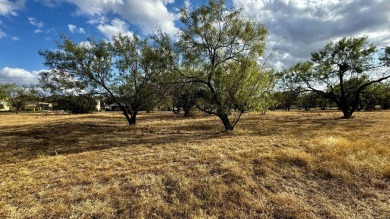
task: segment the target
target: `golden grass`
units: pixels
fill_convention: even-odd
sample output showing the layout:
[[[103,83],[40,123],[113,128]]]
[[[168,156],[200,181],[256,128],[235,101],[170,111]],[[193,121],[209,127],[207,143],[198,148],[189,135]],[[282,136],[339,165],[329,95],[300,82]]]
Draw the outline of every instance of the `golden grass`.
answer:
[[[340,112],[296,112],[270,112],[265,115],[251,113],[244,115],[234,132],[226,134],[217,118],[197,113],[194,118],[186,119],[179,117],[175,120],[171,113],[140,113],[138,126],[128,126],[120,113],[99,113],[84,115],[56,115],[22,114],[18,115],[0,114],[0,218],[390,218],[390,125],[390,111],[354,113],[355,118],[351,120],[338,119]]]

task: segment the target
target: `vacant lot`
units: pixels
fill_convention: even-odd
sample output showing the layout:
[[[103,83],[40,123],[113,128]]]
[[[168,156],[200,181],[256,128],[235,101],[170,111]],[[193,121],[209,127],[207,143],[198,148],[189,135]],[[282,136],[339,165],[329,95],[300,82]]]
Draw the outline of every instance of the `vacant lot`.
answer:
[[[106,113],[78,115],[0,114],[0,218],[390,218],[390,112],[355,113],[353,120],[340,120],[341,112],[307,112],[270,112],[264,116],[255,113],[245,114],[233,133],[224,133],[222,124],[214,117],[198,114],[189,120],[179,117],[175,120],[171,113],[141,113],[137,126],[127,126],[122,114]]]

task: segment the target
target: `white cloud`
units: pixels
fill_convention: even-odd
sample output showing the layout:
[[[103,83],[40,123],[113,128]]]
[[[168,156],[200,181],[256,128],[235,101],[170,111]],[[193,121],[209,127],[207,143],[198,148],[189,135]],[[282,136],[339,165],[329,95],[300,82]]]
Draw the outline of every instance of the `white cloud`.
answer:
[[[5,67],[2,69],[0,69],[0,83],[15,83],[21,85],[34,84],[38,82],[39,74],[40,71],[34,71],[30,72],[26,70],[19,68],[15,68]]]
[[[176,28],[174,22],[177,18],[176,14],[169,12],[166,5],[172,1],[156,0],[145,0],[141,1],[137,0],[127,0],[123,7],[115,7],[115,12],[126,18],[130,22],[134,24],[139,25],[144,33],[147,34],[153,33],[157,28],[160,28],[168,33],[172,35],[176,34],[178,32],[178,28]]]
[[[73,33],[77,30],[77,26],[72,24],[68,24],[68,27],[69,31]]]
[[[15,41],[19,41],[21,39],[18,37],[13,36],[13,37],[10,38]]]
[[[128,26],[125,22],[117,18],[115,18],[109,23],[111,24],[99,24],[97,28],[102,33],[109,39],[111,40],[113,36],[116,36],[120,34],[131,37],[133,36],[133,33],[128,30],[129,27]]]
[[[144,34],[150,34],[154,32],[159,28],[173,35],[177,33],[178,28],[176,28],[174,23],[178,18],[177,14],[170,12],[166,6],[174,2],[174,0],[94,0],[92,4],[91,1],[79,0],[64,0],[67,2],[77,6],[77,14],[84,15],[96,18],[112,13],[121,17],[131,24],[139,26]],[[50,0],[45,0],[46,4],[49,2],[56,2],[55,0],[49,1]]]
[[[16,11],[24,7],[25,0],[19,0],[15,2],[7,0],[0,0],[0,15],[5,16],[9,15],[16,16],[17,16],[17,12]]]
[[[37,18],[29,17],[28,19],[31,25],[35,26],[37,29],[34,30],[34,33],[40,33],[42,32],[41,28],[45,25],[44,24],[43,22],[36,19]]]
[[[0,39],[6,36],[6,35],[0,28]],[[0,19],[0,27],[2,25],[2,21]]]
[[[84,34],[85,32],[84,28],[80,28],[82,27],[78,28],[76,25],[70,24],[68,24],[68,28],[71,33],[77,33]]]
[[[44,23],[40,21],[35,18],[31,17],[28,18],[31,25],[35,26],[40,29],[41,28],[44,26]]]
[[[91,48],[92,45],[91,44],[89,41],[83,41],[79,43],[79,46],[87,48]]]
[[[288,67],[297,62],[310,59],[310,54],[324,47],[325,43],[329,41],[351,36],[368,36],[370,42],[380,44],[384,44],[390,42],[390,33],[389,29],[390,15],[390,1],[386,0],[290,0],[253,0],[249,1],[245,0],[233,0],[234,7],[243,7],[243,12],[244,16],[254,19],[264,24],[270,30],[270,43],[275,45],[274,63],[277,68]],[[284,55],[289,53],[289,57]]]
[[[191,4],[190,0],[186,0],[184,1],[185,7],[188,11],[190,7],[191,5]]]
[[[0,28],[0,39],[6,36],[6,35]]]

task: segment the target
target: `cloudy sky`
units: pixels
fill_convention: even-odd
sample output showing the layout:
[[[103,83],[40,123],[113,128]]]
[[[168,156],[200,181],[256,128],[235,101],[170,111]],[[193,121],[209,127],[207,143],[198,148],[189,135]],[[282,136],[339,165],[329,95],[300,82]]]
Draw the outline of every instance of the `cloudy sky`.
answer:
[[[88,37],[109,39],[119,33],[130,35],[136,34],[146,36],[154,32],[157,28],[161,28],[172,35],[176,33],[180,25],[178,12],[181,7],[195,8],[208,0],[59,0],[0,0],[0,83],[14,82],[20,84],[36,83],[39,72],[44,69],[43,60],[38,54],[38,50],[45,49],[54,49],[60,35],[64,34],[76,41],[82,42]],[[279,69],[309,58],[311,52],[316,51],[324,46],[327,41],[340,39],[345,36],[368,36],[370,41],[379,45],[390,45],[390,0],[227,0],[228,5],[243,8],[243,15],[263,23],[270,30],[269,49],[274,51],[274,57],[271,64]]]

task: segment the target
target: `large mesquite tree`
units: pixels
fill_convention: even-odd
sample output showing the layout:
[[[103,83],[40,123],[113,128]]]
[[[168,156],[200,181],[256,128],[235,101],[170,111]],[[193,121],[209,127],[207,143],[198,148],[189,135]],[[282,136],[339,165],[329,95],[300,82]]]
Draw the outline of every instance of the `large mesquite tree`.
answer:
[[[198,98],[197,107],[204,112],[218,116],[222,122],[226,131],[233,130],[244,112],[257,108],[271,86],[272,77],[270,71],[266,70],[264,66],[258,63],[265,51],[268,32],[263,25],[252,20],[243,18],[237,9],[228,10],[223,0],[211,0],[208,4],[191,11],[182,8],[181,15],[181,20],[184,25],[180,32],[177,50],[180,66],[175,69],[180,75],[181,82],[196,84]]]
[[[334,102],[343,113],[343,118],[351,118],[352,114],[358,109],[360,101],[361,95],[366,88],[371,85],[385,80],[390,78],[390,73],[389,69],[390,63],[390,46],[381,51],[376,46],[368,44],[366,36],[361,38],[343,38],[337,42],[331,42],[325,45],[325,47],[317,52],[311,54],[311,62],[298,63],[290,69],[291,76],[302,83],[302,88],[313,91],[325,98]]]

